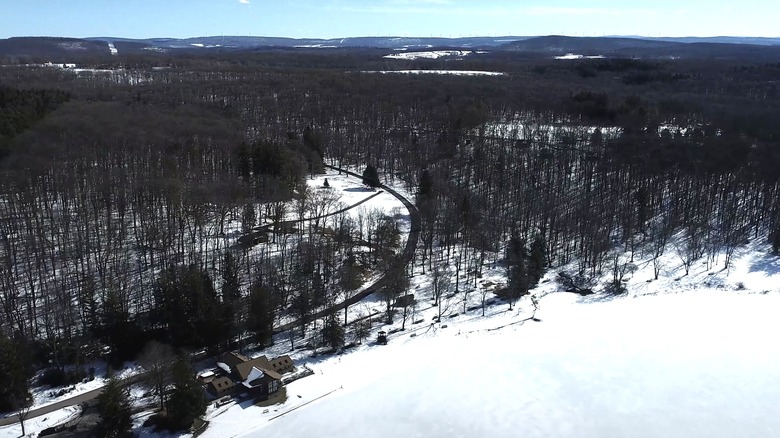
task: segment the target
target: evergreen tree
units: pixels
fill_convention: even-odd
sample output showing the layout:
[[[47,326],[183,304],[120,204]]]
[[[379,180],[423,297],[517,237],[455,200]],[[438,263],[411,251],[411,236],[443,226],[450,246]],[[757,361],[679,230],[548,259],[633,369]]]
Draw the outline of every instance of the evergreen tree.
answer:
[[[0,382],[4,382],[0,387],[0,412],[7,412],[16,410],[24,405],[30,397],[26,370],[16,345],[0,331]]]
[[[256,343],[265,344],[271,340],[273,333],[273,326],[275,315],[275,300],[271,289],[267,286],[261,283],[256,283],[252,288],[250,294],[248,328],[256,333]]]
[[[337,319],[334,311],[327,318],[321,332],[323,343],[334,350],[344,345],[345,339],[345,332],[344,328]]]
[[[241,295],[237,264],[233,255],[230,251],[226,251],[223,262],[222,271],[222,287],[221,292],[224,334],[223,332],[223,338],[229,342],[231,338],[238,333],[239,318],[238,318]]]
[[[521,258],[517,263],[509,268],[507,298],[509,302],[510,311],[516,300],[528,293],[529,283],[530,283],[529,278],[528,271],[525,260]]]
[[[194,378],[194,373],[186,358],[180,358],[173,367],[173,381],[174,389],[167,402],[167,411],[165,423],[165,427],[171,431],[181,431],[189,429],[192,425],[194,421],[205,413],[207,406],[207,402],[203,390]]]
[[[138,335],[140,331],[135,323],[131,318],[127,307],[120,296],[118,291],[110,288],[102,305],[99,317],[100,325],[98,329],[99,338],[111,348],[109,360],[112,364],[121,364],[123,361],[131,359],[139,351],[143,344],[139,343],[140,339]]]
[[[528,262],[528,257],[525,242],[516,236],[512,236],[507,246],[505,258],[507,266],[508,283],[507,292],[507,299],[511,310],[516,300],[528,293],[528,289],[531,282],[529,275]]]
[[[433,180],[428,169],[424,169],[421,174],[419,182],[418,194],[417,192],[418,197],[432,197],[433,195],[434,185]]]
[[[379,178],[378,173],[376,169],[373,165],[369,164],[365,169],[362,175],[362,183],[369,187],[376,188],[381,185]]]
[[[155,308],[156,316],[165,329],[169,343],[175,347],[204,347],[215,348],[224,337],[225,330],[224,323],[224,314],[212,282],[208,274],[202,271],[194,265],[185,268],[173,266],[162,273],[155,290]]]
[[[100,416],[100,420],[96,427],[96,436],[109,438],[131,436],[130,430],[132,426],[131,415],[131,408],[129,398],[129,390],[117,379],[113,377],[108,380],[98,398],[98,411]]]
[[[528,268],[530,284],[532,286],[536,285],[544,274],[546,263],[546,247],[544,239],[541,234],[536,236],[531,245],[529,257],[529,263]]]
[[[356,290],[362,285],[364,280],[360,266],[358,266],[353,254],[349,254],[348,256],[339,268],[338,275],[338,286],[345,291],[350,292]]]
[[[0,383],[0,412],[14,411],[19,419],[22,431],[22,436],[26,435],[25,428],[25,421],[30,411],[32,403],[32,397],[29,390],[27,370],[23,358],[22,352],[17,345],[0,332]]]

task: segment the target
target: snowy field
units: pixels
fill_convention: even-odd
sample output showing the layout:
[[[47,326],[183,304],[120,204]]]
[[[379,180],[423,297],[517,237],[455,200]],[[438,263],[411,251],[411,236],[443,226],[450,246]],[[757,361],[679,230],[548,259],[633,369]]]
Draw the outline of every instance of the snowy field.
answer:
[[[427,74],[446,75],[469,76],[504,76],[504,73],[500,72],[482,71],[452,70],[389,70],[385,71],[367,71],[363,73],[399,74]]]
[[[78,405],[61,409],[42,416],[28,419],[25,423],[25,433],[24,437],[37,437],[42,430],[62,424],[72,420],[78,418],[81,413],[81,409]],[[17,422],[16,424],[0,428],[0,438],[18,438],[23,436],[21,432],[21,426]]]
[[[597,55],[589,56],[578,54],[569,53],[564,55],[559,56],[555,56],[554,59],[559,60],[570,60],[591,59],[602,59],[606,58],[602,55]]]
[[[413,52],[409,52],[389,54],[383,57],[386,59],[413,60],[420,59],[437,59],[445,57],[463,57],[471,55],[476,52],[470,51],[462,51],[451,50],[447,51],[433,51]]]
[[[515,311],[485,319],[422,330],[414,338],[409,335],[394,337],[387,346],[365,346],[358,352],[328,359],[316,365],[317,374],[288,385],[289,402],[263,413],[264,408],[236,406],[214,418],[204,437],[261,436],[461,437],[485,436],[500,437],[774,437],[780,435],[780,349],[769,333],[777,333],[776,309],[780,307],[780,294],[739,294],[715,289],[681,294],[594,301],[566,293],[552,294],[541,300],[537,321],[490,330],[521,318]],[[272,417],[335,390],[331,394],[276,419]]]

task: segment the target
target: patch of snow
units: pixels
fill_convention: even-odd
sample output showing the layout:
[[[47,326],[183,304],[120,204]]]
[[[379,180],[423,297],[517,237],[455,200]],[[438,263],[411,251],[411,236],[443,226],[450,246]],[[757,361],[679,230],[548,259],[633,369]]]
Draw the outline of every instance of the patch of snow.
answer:
[[[362,73],[398,74],[428,74],[447,75],[470,76],[503,76],[506,74],[499,72],[479,71],[457,70],[389,70],[385,71],[366,71]]]
[[[78,406],[71,406],[33,418],[28,418],[25,422],[25,433],[24,437],[35,437],[39,436],[40,432],[47,428],[56,426],[65,423],[78,417],[81,413],[81,408]],[[22,437],[21,430],[21,426],[18,422],[12,425],[0,427],[0,438],[17,438]]]
[[[589,59],[602,59],[606,58],[602,55],[597,55],[589,56],[578,54],[569,53],[564,55],[559,56],[555,56],[554,59],[559,60],[568,60]]]
[[[387,59],[415,60],[416,59],[436,59],[444,57],[464,57],[475,53],[471,51],[461,51],[451,50],[449,51],[437,51],[415,52],[410,52],[389,54],[383,57]]]

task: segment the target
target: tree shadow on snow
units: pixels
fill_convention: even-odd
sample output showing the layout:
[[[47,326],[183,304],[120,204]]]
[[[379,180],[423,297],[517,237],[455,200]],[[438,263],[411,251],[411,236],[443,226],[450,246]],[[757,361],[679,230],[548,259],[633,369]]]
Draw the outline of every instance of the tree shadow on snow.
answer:
[[[771,275],[771,274],[780,273],[780,256],[771,254],[763,254],[762,256],[754,258],[750,263],[749,272],[765,272]]]

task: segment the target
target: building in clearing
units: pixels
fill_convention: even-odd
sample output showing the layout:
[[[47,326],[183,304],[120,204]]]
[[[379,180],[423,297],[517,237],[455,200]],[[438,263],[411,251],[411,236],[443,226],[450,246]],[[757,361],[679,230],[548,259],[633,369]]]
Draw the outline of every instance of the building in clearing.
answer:
[[[256,358],[250,358],[240,353],[228,352],[220,356],[217,363],[216,375],[207,382],[202,380],[208,392],[217,397],[247,393],[252,397],[259,400],[266,400],[282,387],[282,374],[293,370],[294,366],[292,359],[286,355],[269,360],[266,356],[260,356]]]

